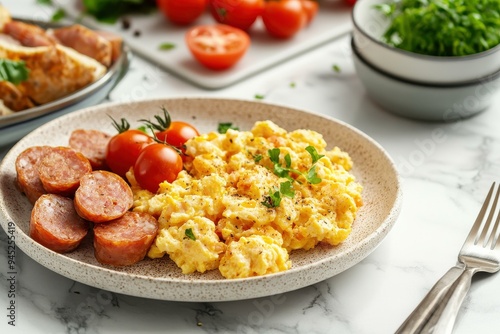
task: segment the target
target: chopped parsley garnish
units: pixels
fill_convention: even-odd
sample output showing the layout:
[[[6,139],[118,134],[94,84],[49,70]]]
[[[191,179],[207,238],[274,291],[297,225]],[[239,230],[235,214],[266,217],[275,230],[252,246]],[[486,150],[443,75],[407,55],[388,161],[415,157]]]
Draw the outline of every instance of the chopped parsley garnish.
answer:
[[[340,73],[341,71],[341,69],[339,65],[335,64],[333,65],[332,66],[332,70],[336,72],[336,73]]]
[[[264,201],[261,203],[265,206],[269,208],[278,207],[280,207],[279,206],[281,202],[282,196],[284,196],[292,198],[295,196],[295,192],[293,189],[291,181],[285,181],[280,184],[280,188],[278,189],[271,189],[269,193],[269,196],[264,197]]]
[[[196,241],[196,237],[194,235],[192,228],[189,228],[185,230],[185,236],[190,239],[194,241]]]
[[[14,61],[6,59],[0,59],[0,81],[7,81],[12,83],[16,85],[22,82],[27,80],[29,76],[29,70],[26,66],[24,61]]]
[[[266,97],[263,95],[259,94],[255,94],[254,98],[260,100],[264,99]]]
[[[239,128],[235,126],[231,123],[219,123],[218,127],[218,131],[220,134],[224,134],[230,129],[234,130],[239,131]]]
[[[163,43],[159,45],[159,50],[163,50],[166,51],[171,50],[175,48],[175,44],[174,43],[170,43],[166,42],[168,43]]]
[[[51,18],[52,23],[53,22],[57,22],[61,20],[66,17],[66,13],[62,8],[58,8],[54,13]]]
[[[323,180],[317,175],[316,166],[317,161],[325,155],[320,155],[312,145],[305,148],[310,155],[312,159],[312,165],[306,173],[302,173],[301,171],[291,168],[292,163],[290,154],[287,154],[283,157],[284,161],[284,166],[280,160],[280,154],[281,152],[279,148],[275,148],[268,150],[269,159],[273,164],[273,173],[278,177],[287,179],[289,181],[282,182],[279,189],[271,189],[268,196],[265,197],[262,204],[270,208],[279,206],[283,195],[292,198],[294,197],[295,193],[293,189],[292,182],[300,182],[292,177],[291,174],[302,176],[311,184],[318,184]],[[257,155],[253,159],[257,162],[263,158],[256,160]]]

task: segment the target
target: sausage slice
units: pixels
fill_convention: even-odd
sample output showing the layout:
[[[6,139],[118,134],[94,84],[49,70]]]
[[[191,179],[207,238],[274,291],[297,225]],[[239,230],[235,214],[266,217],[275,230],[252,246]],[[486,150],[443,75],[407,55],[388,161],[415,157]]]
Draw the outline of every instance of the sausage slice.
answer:
[[[98,130],[77,129],[72,132],[69,141],[69,146],[77,151],[82,153],[89,161],[94,170],[102,169],[106,169],[106,152],[108,143],[111,137],[111,135]]]
[[[17,174],[17,182],[20,189],[27,197],[29,201],[33,204],[36,202],[39,197],[47,192],[43,186],[39,176],[39,166],[42,159],[45,155],[52,151],[53,148],[49,146],[33,146],[20,153],[16,159],[15,166]]]
[[[51,151],[44,156],[41,161],[39,167],[39,176],[44,188],[49,193],[54,193],[66,196],[73,196],[80,183],[80,178],[84,175],[91,172],[92,168],[90,162],[80,153],[68,147],[54,147]]]
[[[77,248],[88,232],[89,228],[89,223],[77,215],[73,203],[72,199],[55,194],[43,194],[36,202],[31,212],[30,227],[30,235],[35,241],[56,252],[62,253],[69,252]]]
[[[74,202],[77,213],[84,219],[97,223],[106,222],[120,217],[132,207],[133,203],[133,193],[128,184],[119,176],[111,172],[99,170],[101,171],[94,171],[83,176],[80,180],[80,185],[75,193]]]
[[[119,266],[124,266],[133,264],[143,259],[146,255],[158,232],[158,222],[154,217],[146,213],[132,212],[129,211],[120,218],[104,223],[94,225],[94,251],[96,259],[103,264]]]

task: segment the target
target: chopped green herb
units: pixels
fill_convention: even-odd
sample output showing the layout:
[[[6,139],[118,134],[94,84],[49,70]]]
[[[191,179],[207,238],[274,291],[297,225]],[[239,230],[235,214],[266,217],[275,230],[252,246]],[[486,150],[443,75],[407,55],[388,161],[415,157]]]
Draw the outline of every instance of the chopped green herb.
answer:
[[[261,203],[268,208],[279,207],[280,204],[282,199],[282,195],[287,197],[292,198],[295,196],[295,192],[292,186],[292,185],[291,181],[286,181],[281,183],[280,184],[280,188],[278,189],[270,189],[269,195],[264,197],[264,201]]]
[[[306,176],[307,181],[312,184],[317,184],[321,183],[322,179],[321,178],[317,176],[316,170],[316,166],[314,164],[308,171],[307,175]]]
[[[167,50],[165,51],[171,50],[175,48],[175,44],[173,43],[163,43],[159,45],[159,49],[162,50]]]
[[[260,94],[257,94],[253,97],[256,99],[257,99],[261,100],[265,98],[265,96]]]
[[[218,128],[218,132],[222,134],[224,134],[226,133],[228,129],[232,129],[238,131],[239,131],[239,128],[235,126],[234,127],[232,123],[219,123]]]
[[[500,1],[495,0],[390,0],[384,4],[376,5],[375,9],[382,13],[391,21],[389,26],[382,37],[384,42],[394,47],[416,53],[437,56],[463,56],[478,53],[490,49],[500,43]]]
[[[261,161],[263,157],[261,154],[258,154],[253,157],[255,162],[257,163]]]
[[[337,72],[335,73],[340,73],[341,71],[341,69],[339,65],[335,64],[332,66],[333,71]]]
[[[117,21],[122,15],[130,13],[148,13],[157,9],[156,4],[154,0],[83,0],[83,4],[86,13],[94,17],[100,22],[112,24],[117,22]]]
[[[58,8],[54,13],[51,18],[52,23],[53,22],[57,22],[61,20],[66,17],[66,13],[62,8]]]
[[[47,5],[53,5],[53,1],[51,0],[38,0],[36,1],[38,4]]]
[[[196,237],[194,235],[192,228],[189,228],[185,230],[185,236],[190,239],[194,241],[196,241]]]
[[[281,194],[290,198],[292,198],[295,196],[295,192],[290,181],[285,181],[287,182],[282,182],[280,185],[280,192]]]
[[[296,83],[295,82],[291,82],[290,85],[291,88],[295,88],[296,87]]]
[[[315,147],[311,146],[307,146],[305,150],[310,154],[312,159],[312,163],[314,164],[320,159],[325,156],[323,155],[318,154],[318,153]]]
[[[29,76],[29,70],[26,66],[24,61],[14,61],[6,59],[0,59],[0,81],[7,81],[12,83],[16,85],[22,82],[27,80]]]
[[[311,155],[312,161],[312,165],[306,173],[302,173],[301,171],[291,168],[292,163],[290,154],[284,155],[285,166],[282,165],[280,161],[280,154],[281,152],[279,148],[275,148],[268,150],[269,159],[273,164],[273,173],[278,177],[287,179],[289,180],[280,184],[280,190],[271,189],[269,195],[265,197],[262,204],[269,208],[274,207],[278,207],[281,201],[281,195],[293,198],[295,193],[292,187],[292,182],[301,182],[291,177],[290,173],[303,176],[310,184],[318,184],[322,182],[322,179],[317,175],[316,166],[317,161],[325,155],[320,155],[313,146],[308,146],[305,150]],[[257,163],[261,158],[257,160],[254,155],[254,159]]]

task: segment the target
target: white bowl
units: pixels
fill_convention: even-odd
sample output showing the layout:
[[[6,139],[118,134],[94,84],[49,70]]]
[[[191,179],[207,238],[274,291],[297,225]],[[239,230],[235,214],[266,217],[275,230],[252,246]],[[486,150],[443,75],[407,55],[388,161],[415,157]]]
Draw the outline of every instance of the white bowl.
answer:
[[[500,45],[486,51],[472,55],[452,57],[430,56],[414,53],[392,47],[382,41],[381,37],[389,25],[389,20],[381,13],[373,7],[377,4],[386,3],[388,0],[361,0],[356,2],[352,12],[353,30],[353,36],[359,52],[364,58],[377,67],[391,74],[414,81],[426,83],[456,83],[479,79],[500,70]]]
[[[500,71],[476,80],[459,84],[426,84],[415,82],[393,75],[378,68],[366,60],[356,45],[354,39],[352,39],[353,58],[356,71],[366,90],[369,97],[384,109],[404,117],[428,121],[452,121],[470,117],[488,108],[500,84]]]

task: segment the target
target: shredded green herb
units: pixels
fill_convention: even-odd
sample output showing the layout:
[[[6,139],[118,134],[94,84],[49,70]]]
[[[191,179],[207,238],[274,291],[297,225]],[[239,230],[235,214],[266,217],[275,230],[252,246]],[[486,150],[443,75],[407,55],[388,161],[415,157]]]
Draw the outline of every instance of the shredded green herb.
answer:
[[[280,157],[281,152],[279,148],[275,148],[268,150],[269,159],[273,164],[273,173],[279,177],[287,179],[289,181],[282,182],[279,189],[271,189],[268,196],[264,197],[263,205],[270,208],[279,206],[283,195],[292,198],[294,197],[295,193],[292,186],[292,182],[301,182],[292,177],[291,174],[302,176],[311,184],[319,184],[322,180],[316,173],[316,162],[325,155],[320,155],[313,146],[307,146],[306,151],[310,154],[312,161],[312,165],[306,173],[302,173],[301,171],[291,168],[292,163],[290,154],[286,154],[283,158],[285,164],[281,164]],[[261,154],[254,156],[255,162],[259,162],[262,158]]]
[[[66,13],[63,8],[58,8],[54,13],[51,18],[52,23],[53,22],[57,22],[61,20],[66,17]]]
[[[123,15],[131,13],[147,13],[151,12],[157,8],[154,0],[83,0],[83,4],[86,13],[94,17],[100,22],[112,24],[116,22]]]
[[[196,241],[196,238],[194,234],[192,229],[190,228],[189,228],[185,230],[185,236],[190,239],[194,241]]]
[[[463,56],[478,53],[490,49],[500,43],[500,0],[391,0],[384,4],[376,5],[375,8],[391,20],[390,26],[385,32],[382,38],[385,43],[404,50],[421,54],[437,56]]]
[[[224,134],[228,131],[226,130],[232,129],[238,131],[239,131],[239,128],[235,126],[231,123],[219,123],[218,126],[218,131],[220,134]]]
[[[168,43],[163,43],[159,45],[159,50],[161,50],[166,51],[171,50],[175,48],[175,44],[174,43],[170,43],[166,42]]]
[[[14,61],[6,59],[0,59],[0,81],[7,81],[12,83],[16,85],[22,82],[27,80],[29,76],[29,70],[25,65],[24,61]]]

